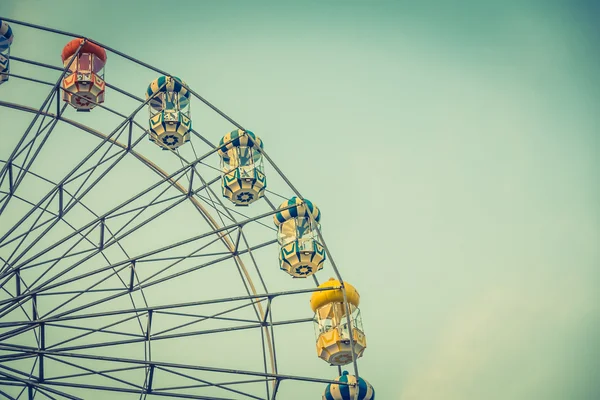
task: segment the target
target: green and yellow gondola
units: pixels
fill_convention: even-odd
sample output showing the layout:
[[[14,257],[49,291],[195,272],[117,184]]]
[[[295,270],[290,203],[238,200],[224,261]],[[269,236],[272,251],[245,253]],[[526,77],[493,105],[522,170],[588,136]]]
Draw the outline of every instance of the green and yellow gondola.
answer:
[[[221,158],[221,167],[223,175],[221,179],[222,195],[238,206],[246,206],[263,197],[267,186],[262,154],[263,144],[262,140],[252,132],[239,129],[227,133],[220,141],[218,151]]]
[[[293,197],[279,206],[279,210],[274,216],[274,223],[278,229],[278,241],[280,246],[279,257],[280,268],[295,278],[305,278],[314,274],[322,268],[327,256],[325,250],[319,239],[317,229],[320,229],[321,212],[310,200]]]
[[[190,94],[188,87],[184,81],[177,77],[167,76],[160,76],[149,84],[146,93],[146,99],[148,103],[150,115],[149,120],[150,129],[149,132],[149,140],[155,143],[164,150],[174,150],[190,140],[190,132],[192,128],[192,122],[190,108]]]

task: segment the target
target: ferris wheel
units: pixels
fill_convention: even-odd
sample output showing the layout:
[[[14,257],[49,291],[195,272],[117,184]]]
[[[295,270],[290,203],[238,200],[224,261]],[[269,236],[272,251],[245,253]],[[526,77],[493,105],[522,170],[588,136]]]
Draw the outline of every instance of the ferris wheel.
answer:
[[[268,154],[268,132],[259,137],[206,100],[182,79],[83,36],[0,17],[0,225],[0,399],[130,399],[175,398],[202,399],[294,399],[294,384],[312,384],[324,399],[375,399],[373,387],[359,375],[358,362],[367,345],[359,308],[360,297],[356,288],[343,280],[321,233],[321,212],[317,205],[302,196]],[[27,52],[18,35],[48,39],[42,57]],[[328,375],[316,376],[317,364],[332,367]],[[118,79],[118,69],[132,70],[131,77]],[[228,130],[211,132],[222,125]]]

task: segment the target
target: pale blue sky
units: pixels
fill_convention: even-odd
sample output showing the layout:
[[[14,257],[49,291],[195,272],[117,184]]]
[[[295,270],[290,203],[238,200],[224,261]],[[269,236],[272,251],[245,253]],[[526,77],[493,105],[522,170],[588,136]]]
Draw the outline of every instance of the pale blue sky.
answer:
[[[165,2],[85,2],[3,0],[0,15],[85,35],[183,78],[194,89],[262,138],[268,153],[302,193],[322,209],[324,235],[344,278],[358,288],[369,346],[359,364],[361,375],[371,382],[382,400],[575,399],[588,400],[600,398],[600,297],[597,289],[600,283],[600,54],[600,7],[597,2],[460,2],[451,6],[429,1],[416,5],[406,2],[225,2],[183,1],[176,8]],[[38,59],[58,65],[63,37],[49,36],[46,42],[27,42],[30,30],[15,26],[14,53],[38,54]],[[139,73],[115,56],[108,56],[107,80],[142,94],[153,74]],[[194,127],[215,143],[230,127],[196,103],[192,105]],[[321,389],[299,383],[282,397],[291,400],[317,396]],[[325,378],[335,378],[336,370],[324,368],[316,355],[300,366]],[[99,118],[85,116],[87,123],[108,130]],[[332,272],[321,272],[322,281]]]

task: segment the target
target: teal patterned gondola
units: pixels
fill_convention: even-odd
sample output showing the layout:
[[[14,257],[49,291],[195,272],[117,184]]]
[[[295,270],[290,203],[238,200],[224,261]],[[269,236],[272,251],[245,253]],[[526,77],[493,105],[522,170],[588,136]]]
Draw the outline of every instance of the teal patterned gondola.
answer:
[[[149,84],[146,93],[146,100],[148,100],[150,112],[150,117],[149,122],[150,126],[149,139],[157,144],[164,150],[174,150],[190,140],[190,132],[192,128],[192,122],[189,110],[190,98],[190,93],[185,82],[178,77],[164,76],[160,76]]]
[[[221,158],[221,166],[223,171],[223,175],[221,180],[222,194],[236,205],[241,206],[246,206],[263,197],[267,186],[266,178],[263,167],[262,156],[263,143],[260,138],[250,131],[244,131],[240,129],[227,133],[220,141],[218,149],[218,153]]]
[[[304,278],[312,275],[321,269],[326,259],[326,251],[318,239],[316,229],[321,218],[320,210],[310,200],[293,197],[279,206],[279,210],[273,217],[274,223],[278,228],[278,240],[280,245],[279,258],[280,268],[292,276],[298,278]]]
[[[333,384],[329,384],[326,388],[325,392],[322,398],[324,400],[375,400],[375,392],[372,386],[368,382],[361,378],[357,380],[355,376],[349,375],[347,371],[344,371],[342,376],[336,379],[336,381],[352,384],[356,386]]]
[[[10,72],[9,68],[10,56],[10,47],[13,41],[14,36],[13,35],[12,30],[7,22],[0,20],[0,84],[6,82],[9,78],[8,72]]]

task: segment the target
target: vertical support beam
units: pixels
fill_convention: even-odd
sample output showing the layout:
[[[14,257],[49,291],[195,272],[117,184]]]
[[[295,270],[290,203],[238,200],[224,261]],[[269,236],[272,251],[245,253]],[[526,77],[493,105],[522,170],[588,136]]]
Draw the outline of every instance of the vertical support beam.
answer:
[[[152,388],[154,372],[154,368],[155,368],[154,364],[150,364],[149,369],[148,379],[146,387],[146,393],[150,393],[152,392]],[[146,334],[146,341],[148,342],[150,339],[152,325],[152,321],[153,311],[151,308],[149,311],[148,309],[148,318]]]
[[[39,379],[38,377],[39,382],[44,382],[44,358],[43,354],[38,354],[38,367]],[[45,350],[45,330],[44,323],[41,323],[39,327],[39,350]],[[39,317],[37,306],[37,295],[33,293],[32,298],[32,320],[37,321]]]
[[[269,372],[267,364],[267,354],[265,342],[265,336],[269,337],[268,340],[270,340],[270,335],[268,335],[268,332],[266,329],[260,329],[261,335],[261,340],[263,356],[264,370],[265,374],[268,374]],[[267,299],[267,305],[261,323],[262,327],[267,327],[267,319],[270,314],[271,302],[272,297],[270,295]],[[267,398],[271,397],[270,393],[269,380],[268,376],[265,376],[265,383]],[[265,335],[265,330],[267,333],[267,335]],[[269,347],[271,344],[269,341]]]
[[[267,299],[267,305],[262,321],[263,326],[266,325],[267,319],[270,315],[271,306],[272,300],[272,296],[268,296]]]
[[[190,170],[191,175],[189,181],[188,194],[187,192],[188,197],[191,197],[193,194],[193,183],[194,175],[195,170],[193,165],[192,167],[191,165]]]
[[[9,186],[9,191],[10,195],[12,195],[14,191],[14,184],[13,167],[12,162],[9,162],[7,166],[8,170]]]
[[[21,268],[17,269],[15,274],[16,284],[16,295],[17,297],[21,295],[21,280],[20,273],[20,269]]]
[[[267,311],[269,319],[269,325],[271,345],[272,357],[272,363],[274,370],[272,371],[274,374],[278,374],[277,359],[276,352],[276,348],[274,334],[274,329],[272,313],[272,302],[273,296],[269,296],[268,299]],[[278,388],[280,382],[278,378],[273,386],[273,399],[275,399]]]
[[[56,117],[58,120],[61,116],[61,99],[60,92],[62,84],[62,80],[61,83],[61,84],[57,86],[56,91],[56,96],[55,94],[56,100]]]
[[[129,121],[128,140],[127,151],[130,151],[132,147],[132,143],[133,127],[133,122],[131,118]]]
[[[238,228],[238,233],[235,242],[234,247],[234,251],[235,255],[237,255],[239,250],[239,245],[242,234],[243,225],[241,223]]]
[[[64,194],[63,185],[59,185],[58,190],[58,198],[59,206],[58,215],[61,219],[64,213]]]
[[[151,309],[149,310],[148,311],[148,318],[146,336],[146,340],[147,342],[150,338],[152,322],[153,310]]]
[[[102,218],[100,221],[100,233],[99,246],[99,250],[103,250],[104,248],[105,227],[105,218]]]
[[[28,391],[28,400],[32,400],[34,399],[34,395],[33,388],[31,385],[27,385]]]
[[[44,380],[44,355],[40,353],[39,358],[39,382],[43,382]],[[42,322],[40,325],[40,350],[45,350],[45,324]]]
[[[271,310],[271,301],[273,297],[269,295],[268,304],[268,308],[270,332],[272,348],[272,352],[274,364],[274,369],[273,373],[278,374],[276,351],[274,335],[273,319],[272,314],[273,314]],[[276,391],[275,387],[273,391]]]
[[[36,321],[38,319],[37,300],[37,296],[35,293],[31,295],[32,301],[32,321]]]
[[[132,260],[130,268],[130,277],[128,290],[129,290],[130,293],[132,291],[134,286],[135,270],[135,265],[136,261],[134,260]]]
[[[146,393],[152,393],[152,388],[154,371],[155,367],[153,364],[150,364],[149,368],[148,383],[146,387]]]

